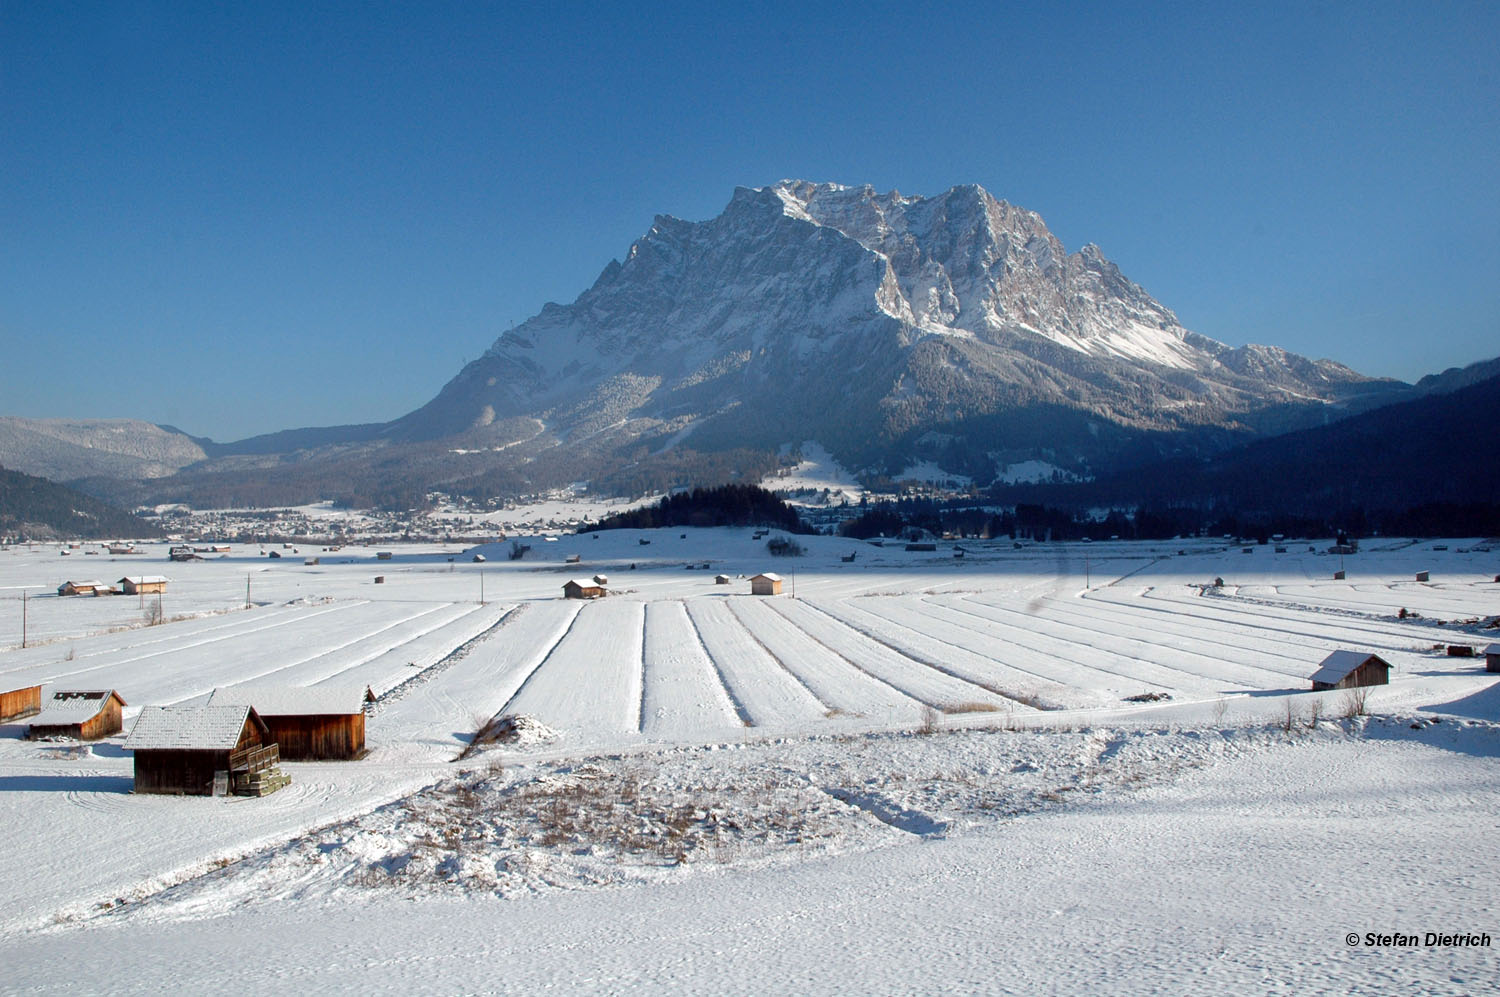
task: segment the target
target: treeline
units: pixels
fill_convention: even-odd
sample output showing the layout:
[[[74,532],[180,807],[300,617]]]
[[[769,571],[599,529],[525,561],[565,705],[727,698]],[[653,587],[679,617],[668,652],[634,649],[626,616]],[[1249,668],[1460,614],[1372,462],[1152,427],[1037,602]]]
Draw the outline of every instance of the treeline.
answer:
[[[157,528],[128,512],[49,480],[0,467],[0,534],[31,539],[76,538],[144,537],[158,536]]]
[[[1500,503],[1430,503],[1402,509],[1369,509],[1359,506],[1342,506],[1322,515],[1247,513],[1221,508],[1150,505],[1111,510],[1101,519],[1092,510],[1023,502],[1007,510],[919,498],[870,504],[859,516],[840,525],[839,534],[855,538],[925,534],[983,538],[1003,537],[1060,540],[1104,539],[1164,540],[1185,536],[1230,536],[1264,541],[1276,534],[1294,537],[1331,537],[1343,531],[1356,536],[1500,536]]]
[[[815,531],[802,521],[796,510],[771,491],[752,485],[723,485],[714,487],[698,488],[667,496],[654,505],[609,515],[598,523],[580,528],[580,532],[615,529],[643,529],[677,526],[711,527],[716,526],[764,526],[792,533],[811,533]]]

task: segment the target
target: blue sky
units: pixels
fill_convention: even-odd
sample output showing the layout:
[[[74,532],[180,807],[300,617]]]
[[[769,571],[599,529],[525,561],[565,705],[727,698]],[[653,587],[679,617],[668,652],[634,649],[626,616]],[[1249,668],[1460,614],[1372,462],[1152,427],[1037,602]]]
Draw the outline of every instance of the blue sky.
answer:
[[[506,329],[552,301],[571,301],[661,213],[702,220],[720,212],[734,189],[793,177],[931,194],[968,182],[1039,213],[1070,251],[1092,241],[1192,329],[1232,344],[1268,343],[1404,380],[1500,354],[1500,4],[761,4],[605,5],[430,3],[79,4],[0,1],[0,415],[145,418],[223,440],[298,426],[387,420],[419,406]]]

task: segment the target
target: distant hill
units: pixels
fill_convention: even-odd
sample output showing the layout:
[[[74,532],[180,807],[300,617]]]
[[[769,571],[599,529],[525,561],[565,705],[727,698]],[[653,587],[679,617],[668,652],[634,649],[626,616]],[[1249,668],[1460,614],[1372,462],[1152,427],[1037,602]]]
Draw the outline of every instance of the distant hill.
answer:
[[[1341,518],[1352,512],[1391,514],[1445,506],[1463,517],[1483,508],[1500,509],[1500,465],[1494,428],[1500,415],[1500,376],[1493,376],[1466,387],[1376,409],[1327,425],[1254,442],[1208,460],[1178,459],[1119,474],[1084,485],[1008,490],[1009,497],[1058,502],[1232,509],[1242,516],[1284,515]]]
[[[69,538],[148,537],[160,534],[156,527],[129,513],[49,480],[0,467],[0,534],[38,540]]]

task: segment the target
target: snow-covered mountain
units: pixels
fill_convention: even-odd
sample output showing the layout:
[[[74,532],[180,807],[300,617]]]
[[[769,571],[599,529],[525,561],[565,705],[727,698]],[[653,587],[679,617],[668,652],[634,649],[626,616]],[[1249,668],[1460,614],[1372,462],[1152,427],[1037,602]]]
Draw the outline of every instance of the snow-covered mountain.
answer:
[[[1157,448],[1181,448],[1185,431],[1210,431],[1208,440],[1322,421],[1324,409],[1362,394],[1406,386],[1363,377],[1342,365],[1256,345],[1235,349],[1184,329],[1172,312],[1131,281],[1092,244],[1069,255],[1037,214],[996,199],[978,185],[959,186],[930,199],[829,184],[787,181],[737,191],[721,216],[697,223],[664,216],[570,306],[550,304],[467,366],[431,403],[388,427],[387,438],[410,441],[463,435],[484,447],[588,447],[594,452],[777,446],[817,437],[850,466],[895,465],[919,452],[969,466],[1038,457],[1085,469],[1126,442],[1163,434]]]

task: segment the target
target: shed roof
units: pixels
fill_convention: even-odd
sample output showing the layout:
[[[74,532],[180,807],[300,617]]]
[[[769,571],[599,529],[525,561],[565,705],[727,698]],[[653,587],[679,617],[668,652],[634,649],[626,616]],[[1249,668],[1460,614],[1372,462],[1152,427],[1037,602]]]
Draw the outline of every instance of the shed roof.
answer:
[[[1486,656],[1491,655],[1500,655],[1500,643],[1492,643],[1485,648],[1483,652]]]
[[[604,588],[603,584],[591,578],[583,578],[585,579],[573,578],[564,583],[565,587],[570,584],[578,586],[582,588]]]
[[[164,583],[168,581],[167,576],[157,575],[143,575],[139,576],[125,576],[120,579],[118,583],[123,583],[128,582],[136,585],[154,583]]]
[[[260,719],[248,705],[219,705],[199,707],[167,706],[150,706],[144,707],[124,745],[127,750],[155,749],[172,750],[232,750],[239,741],[248,717],[254,716],[258,724]]]
[[[65,587],[70,585],[76,588],[96,588],[103,587],[107,584],[100,580],[95,579],[93,580],[80,580],[76,581],[72,580],[65,581],[60,587]]]
[[[352,685],[314,686],[302,687],[263,685],[242,685],[214,689],[208,702],[210,706],[252,706],[261,717],[278,716],[315,716],[348,715],[364,712],[365,688]]]
[[[781,575],[770,572],[766,572],[751,577],[752,582],[757,579],[764,579],[776,582],[782,581]]]
[[[1331,653],[1320,663],[1320,667],[1311,677],[1311,681],[1318,683],[1336,684],[1369,660],[1374,659],[1389,668],[1388,663],[1374,653],[1340,649]]]
[[[85,723],[103,711],[111,697],[118,698],[121,706],[128,705],[113,689],[98,690],[54,690],[48,700],[44,701],[42,711],[31,720],[32,726],[66,726]]]

